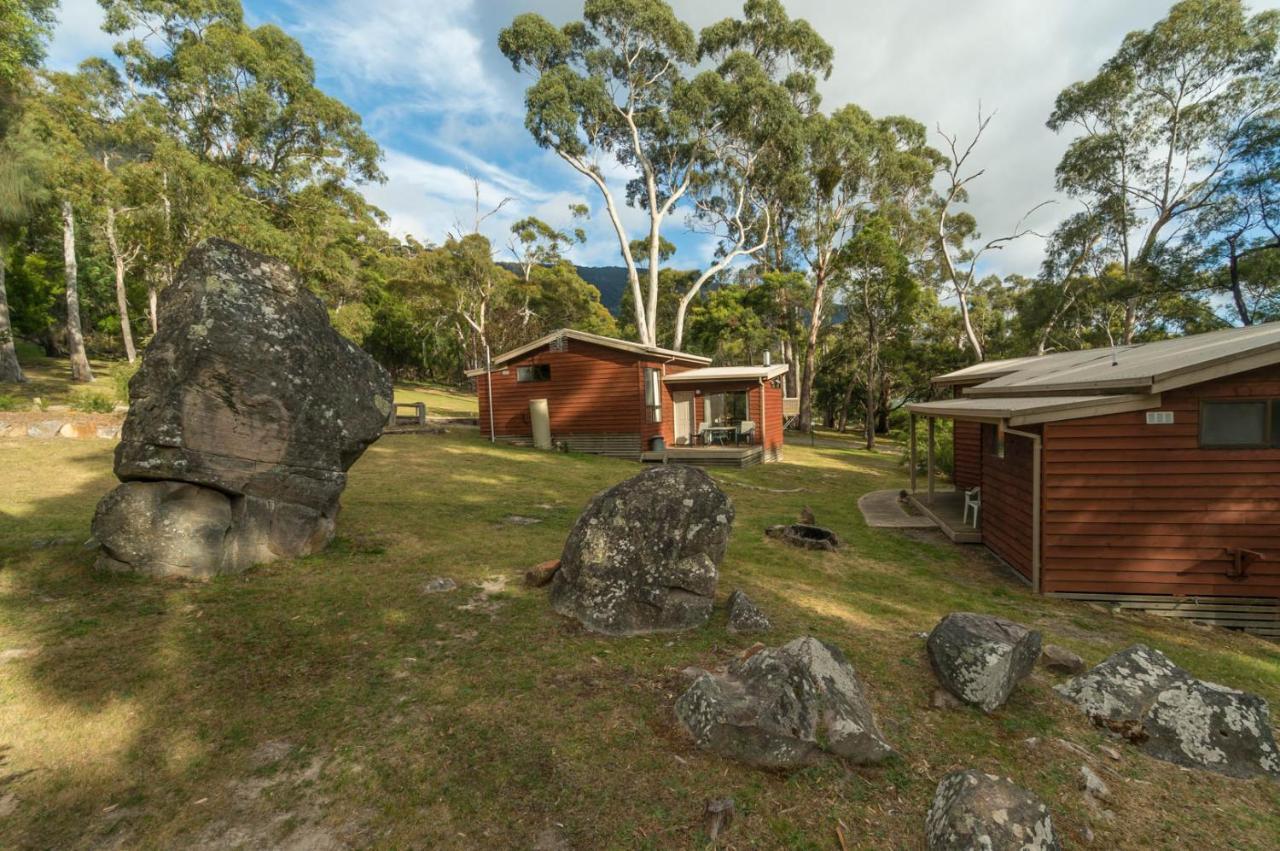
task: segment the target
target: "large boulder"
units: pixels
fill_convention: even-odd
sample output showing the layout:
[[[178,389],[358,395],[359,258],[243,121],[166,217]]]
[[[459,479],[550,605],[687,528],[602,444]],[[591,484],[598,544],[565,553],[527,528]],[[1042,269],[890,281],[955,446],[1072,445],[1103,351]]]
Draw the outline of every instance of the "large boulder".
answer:
[[[964,702],[989,712],[1003,705],[1020,680],[1029,674],[1034,667],[1041,651],[1041,637],[1039,633],[1009,620],[993,616],[969,613],[952,613],[943,618],[930,633],[927,642],[928,654],[937,678],[946,689]]]
[[[766,632],[771,629],[771,624],[766,614],[741,590],[734,590],[728,600],[728,615],[727,630],[732,633],[745,633]]]
[[[811,637],[800,637],[781,647],[762,650],[732,664],[724,675],[701,674],[676,702],[676,716],[698,745],[730,758],[763,768],[784,769],[810,764],[829,752],[858,764],[878,763],[895,753],[878,728],[862,684],[851,664],[839,649]]]
[[[1126,737],[1150,755],[1183,766],[1207,769],[1235,777],[1280,776],[1280,756],[1270,725],[1268,703],[1261,697],[1197,679],[1156,650],[1137,644],[1115,654],[1087,672],[1056,687],[1057,692],[1075,705],[1096,723]]]
[[[1032,793],[1018,786],[1012,780],[970,769],[947,774],[939,784],[926,818],[926,838],[928,851],[1058,851],[1061,846],[1055,834],[1050,813],[1045,804]]]
[[[102,567],[165,575],[201,576],[242,571],[256,563],[315,552],[330,541],[348,468],[381,433],[393,400],[390,377],[370,357],[331,328],[325,309],[284,263],[221,240],[208,240],[190,251],[173,284],[160,295],[157,332],[130,387],[130,407],[116,452],[115,473],[126,485],[102,501],[94,518],[94,534],[103,546]]]
[[[622,635],[690,629],[706,624],[712,610],[720,561],[724,555],[734,519],[733,504],[704,471],[686,465],[665,465],[649,469],[596,495],[577,520],[567,540],[549,594],[554,609],[575,618],[591,631]]]

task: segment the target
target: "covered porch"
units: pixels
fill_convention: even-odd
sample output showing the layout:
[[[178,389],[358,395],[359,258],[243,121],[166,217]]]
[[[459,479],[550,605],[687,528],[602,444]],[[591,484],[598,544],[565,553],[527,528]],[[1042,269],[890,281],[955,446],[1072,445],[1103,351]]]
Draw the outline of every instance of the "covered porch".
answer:
[[[913,410],[910,415],[910,484],[908,500],[912,507],[929,519],[953,542],[980,544],[982,540],[980,511],[975,512],[971,523],[965,520],[965,493],[953,486],[940,484],[938,478],[937,451],[937,416],[926,415],[925,478],[925,489],[921,491],[919,482],[920,450],[918,446],[917,427],[918,414]]]

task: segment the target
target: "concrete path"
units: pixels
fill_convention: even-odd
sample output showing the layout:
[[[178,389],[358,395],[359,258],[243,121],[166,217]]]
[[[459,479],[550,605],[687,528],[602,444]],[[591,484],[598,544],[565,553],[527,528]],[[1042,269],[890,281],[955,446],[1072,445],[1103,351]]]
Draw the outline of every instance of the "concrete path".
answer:
[[[936,523],[924,516],[907,514],[898,501],[899,489],[870,492],[862,496],[857,503],[868,525],[874,528],[936,528]]]

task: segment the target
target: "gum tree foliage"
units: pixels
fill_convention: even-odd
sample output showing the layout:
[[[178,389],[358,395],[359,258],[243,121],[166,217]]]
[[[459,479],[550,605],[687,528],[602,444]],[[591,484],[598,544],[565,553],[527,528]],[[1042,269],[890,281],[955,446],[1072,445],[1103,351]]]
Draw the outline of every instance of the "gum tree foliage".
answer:
[[[1183,0],[1150,29],[1131,32],[1094,78],[1071,85],[1060,93],[1048,122],[1051,129],[1075,134],[1057,169],[1057,186],[1111,218],[1108,249],[1117,256],[1123,275],[1122,341],[1131,342],[1139,328],[1139,309],[1157,297],[1161,282],[1160,262],[1173,235],[1222,200],[1245,165],[1254,139],[1270,125],[1280,100],[1276,55],[1280,13],[1272,10],[1249,16],[1241,0]]]
[[[682,203],[692,210],[690,221],[718,237],[717,257],[689,284],[677,306],[673,344],[682,342],[684,317],[690,303],[707,281],[738,259],[762,251],[769,234],[766,210],[755,187],[762,159],[784,139],[792,104],[782,86],[771,77],[760,57],[739,48],[757,37],[761,14],[781,12],[779,3],[748,3],[748,29],[736,30],[722,23],[710,29],[703,44],[662,0],[586,0],[582,19],[558,29],[536,13],[520,15],[499,36],[499,46],[517,71],[529,71],[535,80],[526,93],[526,125],[538,144],[553,151],[596,186],[615,231],[627,276],[638,340],[654,346],[660,335],[659,314],[662,228]],[[626,202],[645,211],[649,223],[641,252],[636,252],[605,172],[615,166],[635,175],[626,186]],[[716,68],[697,72],[697,63],[704,58],[716,58]],[[642,261],[647,285],[642,288],[640,276]]]

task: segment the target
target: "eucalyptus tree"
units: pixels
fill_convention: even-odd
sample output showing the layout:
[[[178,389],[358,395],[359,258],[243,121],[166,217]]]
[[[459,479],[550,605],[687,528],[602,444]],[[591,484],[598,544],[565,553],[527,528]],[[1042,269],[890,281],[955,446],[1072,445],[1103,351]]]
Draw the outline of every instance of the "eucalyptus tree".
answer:
[[[38,66],[44,58],[46,45],[56,21],[55,14],[58,0],[7,0],[0,4],[0,89],[14,87],[25,75],[27,70]]]
[[[524,290],[520,321],[521,326],[527,327],[534,315],[530,306],[534,295],[533,276],[535,269],[560,264],[570,246],[584,243],[586,239],[585,231],[579,226],[572,233],[557,229],[535,216],[528,216],[513,223],[510,229],[512,236],[508,243],[508,249],[519,267]],[[575,218],[586,217],[589,209],[584,205],[571,205],[571,213]]]
[[[912,219],[929,198],[931,180],[940,163],[941,155],[927,144],[924,126],[908,118],[896,116],[877,119],[856,105],[846,105],[829,116],[818,113],[806,119],[804,144],[789,191],[792,214],[788,244],[808,273],[811,285],[804,359],[799,388],[799,427],[805,431],[812,427],[812,397],[817,365],[818,342],[831,295],[830,288],[842,269],[844,245],[856,235],[867,214],[875,210],[891,218]]]
[[[873,213],[862,223],[854,237],[842,246],[840,286],[845,295],[846,323],[860,331],[860,349],[865,393],[864,439],[867,450],[874,450],[883,374],[882,348],[887,341],[909,335],[920,294],[919,284],[911,275],[910,262],[898,243],[886,218]]]
[[[1140,307],[1158,295],[1158,259],[1173,233],[1220,199],[1250,147],[1250,141],[1280,104],[1280,74],[1276,59],[1280,25],[1280,12],[1268,11],[1250,16],[1241,0],[1183,0],[1150,29],[1131,32],[1094,78],[1071,85],[1059,94],[1047,126],[1056,131],[1071,130],[1076,133],[1056,170],[1059,188],[1114,216],[1113,233],[1125,283],[1122,341],[1131,342],[1137,329]]]
[[[44,163],[43,149],[38,139],[20,124],[9,128],[0,137],[0,382],[22,383],[25,379],[17,357],[8,301],[6,274],[11,237],[15,231],[30,220],[47,196],[47,188],[43,181]]]

